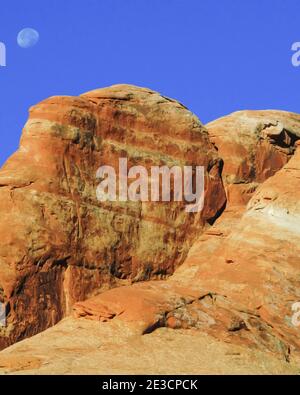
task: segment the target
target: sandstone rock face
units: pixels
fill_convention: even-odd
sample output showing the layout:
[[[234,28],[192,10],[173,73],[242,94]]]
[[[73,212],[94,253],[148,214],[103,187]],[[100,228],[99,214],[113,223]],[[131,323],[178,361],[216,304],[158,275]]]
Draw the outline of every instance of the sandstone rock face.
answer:
[[[113,320],[127,323],[128,327],[133,327],[141,334],[148,333],[160,326],[200,330],[222,341],[270,352],[288,361],[300,355],[299,327],[293,324],[293,304],[300,301],[299,282],[300,258],[300,150],[298,138],[295,137],[295,153],[284,167],[258,187],[247,207],[233,206],[225,211],[215,224],[198,238],[190,250],[186,260],[166,282],[141,283],[108,291],[92,299],[74,305],[75,316],[105,321]]]
[[[239,111],[211,122],[206,125],[211,141],[215,143],[218,149],[219,155],[223,158],[224,162],[223,177],[227,193],[228,203],[233,204],[244,204],[248,202],[259,183],[263,182],[268,178],[273,175],[287,163],[295,151],[295,143],[300,137],[300,117],[298,114],[281,111],[264,110],[266,111]]]
[[[0,354],[0,375],[9,374],[19,375],[26,374],[96,374],[120,375],[129,374],[245,374],[300,374],[299,361],[287,362],[279,359],[269,353],[226,342],[222,342],[198,330],[190,329],[181,329],[159,328],[149,334],[142,336],[136,334],[127,328],[124,323],[113,320],[103,323],[84,319],[78,319],[67,317],[54,326],[32,337],[19,342],[3,350]]]
[[[300,245],[300,209],[299,202],[300,180],[300,152],[298,147],[295,155],[282,169],[260,186],[248,204],[247,210],[228,236],[223,240],[215,250],[214,257],[203,264],[199,265],[194,281],[214,295],[214,302],[212,308],[204,308],[206,312],[221,321],[223,325],[230,320],[229,330],[239,334],[239,340],[253,342],[274,352],[283,353],[288,360],[290,353],[300,353],[299,327],[294,325],[292,321],[293,314],[292,305],[300,301],[299,283]],[[232,312],[236,312],[236,317],[229,320]],[[200,256],[201,252],[200,244],[197,249]],[[237,326],[232,323],[239,322]]]
[[[65,97],[51,98],[32,108],[30,118],[24,130],[19,151],[9,160],[0,172],[0,236],[0,296],[7,306],[8,326],[2,330],[1,347],[49,327],[66,315],[73,315],[47,331],[0,352],[0,365],[10,371],[27,369],[33,372],[47,372],[53,347],[67,363],[57,366],[57,373],[72,372],[72,359],[65,358],[72,351],[84,366],[84,372],[94,373],[95,364],[101,363],[103,373],[108,373],[102,360],[115,362],[124,356],[120,350],[137,354],[122,372],[158,373],[147,357],[155,343],[162,362],[168,352],[165,342],[171,340],[192,356],[195,348],[197,361],[205,350],[205,360],[223,361],[219,372],[249,372],[254,365],[270,373],[291,371],[299,373],[300,347],[299,327],[293,320],[293,305],[300,301],[300,115],[279,111],[241,111],[212,122],[205,127],[181,104],[147,89],[121,85],[93,91],[76,98]],[[119,157],[128,158],[129,164],[154,165],[205,165],[205,204],[202,213],[186,213],[182,202],[99,202],[96,198],[96,169],[103,164],[116,166]],[[243,370],[218,352],[227,349],[252,359]],[[179,367],[176,355],[172,355],[175,365],[167,373],[198,373],[197,362],[190,371]],[[56,350],[57,333],[63,333],[67,342]],[[216,372],[217,362],[204,373]],[[272,363],[281,359],[280,367]],[[209,353],[204,344],[212,345]]]
[[[8,316],[8,327],[1,328],[0,348],[36,333],[54,324],[71,311],[73,303],[87,298],[93,294],[115,286],[143,280],[164,278],[172,274],[175,268],[183,262],[195,238],[221,213],[226,201],[221,175],[222,163],[204,127],[196,117],[178,102],[147,89],[126,85],[119,85],[89,92],[79,97],[52,97],[31,108],[29,119],[24,128],[19,149],[6,163],[0,172],[0,301],[5,303]],[[180,202],[99,202],[96,198],[96,188],[99,182],[96,178],[96,172],[100,165],[116,166],[120,157],[128,159],[128,165],[144,165],[147,169],[153,165],[203,165],[205,169],[205,206],[201,213],[186,213],[184,204]]]

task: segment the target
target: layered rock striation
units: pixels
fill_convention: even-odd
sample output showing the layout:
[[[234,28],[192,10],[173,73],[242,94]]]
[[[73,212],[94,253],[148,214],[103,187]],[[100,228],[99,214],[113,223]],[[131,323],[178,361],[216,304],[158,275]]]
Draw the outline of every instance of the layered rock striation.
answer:
[[[296,147],[296,143],[300,136],[300,118],[298,114],[283,111],[267,110],[260,111],[239,111],[223,117],[211,122],[206,125],[211,141],[217,146],[219,155],[224,159],[223,179],[226,186],[228,201],[231,205],[243,205],[248,202],[259,184],[271,177],[286,164],[294,154]]]
[[[277,112],[276,118],[291,117],[294,123],[289,128],[289,135],[294,136],[291,140],[290,157],[286,157],[286,163],[279,171],[277,161],[266,168],[272,175],[264,182],[256,175],[258,183],[247,206],[241,200],[230,203],[225,211],[213,226],[200,235],[191,248],[185,261],[167,281],[142,283],[126,287],[114,289],[86,301],[74,304],[75,316],[103,321],[116,320],[127,324],[129,328],[133,328],[141,334],[152,332],[157,327],[169,327],[175,329],[196,329],[227,343],[242,345],[247,348],[267,351],[288,361],[300,352],[299,329],[293,322],[293,305],[300,301],[299,265],[300,249],[300,213],[299,209],[300,173],[299,118],[294,114]],[[228,154],[226,150],[223,154],[224,164],[224,183],[230,186],[230,175],[238,177],[240,167],[225,168]],[[270,145],[268,149],[281,151],[279,147]],[[268,121],[268,112],[263,113]],[[245,179],[244,184],[253,180]],[[290,123],[287,118],[285,124]]]
[[[171,329],[178,330],[181,336],[199,333],[214,344],[230,345],[235,349],[283,360],[287,363],[300,356],[299,328],[293,320],[293,305],[300,301],[300,205],[300,115],[282,111],[240,111],[204,125],[181,104],[147,89],[124,84],[89,92],[79,97],[56,97],[48,99],[33,107],[23,132],[19,150],[9,159],[0,172],[0,301],[6,305],[8,326],[1,329],[0,346],[3,347],[48,328],[64,317],[74,315],[58,325],[65,333],[72,328],[80,329],[82,321],[85,333],[89,331],[88,319],[98,322],[100,335],[104,333],[108,340],[98,347],[114,347],[120,342],[129,348],[140,341],[142,335],[161,331],[153,339],[165,338]],[[186,213],[184,202],[98,201],[96,195],[97,184],[96,171],[102,165],[118,166],[119,158],[127,158],[129,166],[141,165],[148,169],[152,166],[204,166],[205,186],[204,207],[200,213]],[[39,350],[33,338],[1,353],[5,366],[15,365],[18,353],[27,361],[26,344]],[[56,337],[57,328],[35,339],[44,339],[40,350],[48,350],[47,335]],[[30,366],[44,369],[40,354],[30,356]],[[90,321],[91,334],[99,333],[95,323]],[[175,330],[172,339],[178,341]],[[66,338],[74,339],[74,333]]]
[[[73,304],[109,288],[143,280],[167,278],[182,263],[197,235],[223,211],[226,201],[221,174],[222,162],[204,127],[198,119],[179,102],[165,97],[151,90],[128,85],[117,85],[112,87],[89,92],[79,97],[52,97],[31,108],[29,119],[24,128],[18,150],[5,164],[0,172],[0,302],[5,303],[7,315],[7,327],[1,329],[0,348],[37,333],[54,324],[70,312]],[[119,158],[127,158],[128,166],[141,165],[148,169],[152,166],[205,166],[205,206],[201,213],[186,213],[184,202],[99,201],[95,195],[99,181],[96,177],[97,169],[104,164],[117,168]]]

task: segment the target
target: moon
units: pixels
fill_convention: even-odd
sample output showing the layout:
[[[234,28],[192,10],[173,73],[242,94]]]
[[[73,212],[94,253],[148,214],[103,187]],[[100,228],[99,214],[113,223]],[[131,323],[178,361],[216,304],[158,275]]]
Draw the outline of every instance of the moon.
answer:
[[[17,40],[18,45],[23,48],[28,48],[32,47],[37,44],[37,43],[39,40],[39,34],[35,29],[29,28],[24,28],[18,33]]]

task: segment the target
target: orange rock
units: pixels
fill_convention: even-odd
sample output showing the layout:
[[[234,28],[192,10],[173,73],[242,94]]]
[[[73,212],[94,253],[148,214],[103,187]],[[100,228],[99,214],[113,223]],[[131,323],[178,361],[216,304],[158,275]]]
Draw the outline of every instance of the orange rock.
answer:
[[[221,162],[214,147],[209,140],[207,132],[198,119],[181,104],[148,89],[127,85],[117,85],[87,93],[79,97],[52,97],[31,108],[29,119],[24,128],[19,149],[6,163],[0,171],[0,301],[6,303],[8,313],[8,327],[0,335],[0,348],[22,338],[32,335],[54,324],[71,311],[73,303],[120,284],[167,277],[182,263],[197,235],[220,213],[226,201],[221,175]],[[161,203],[141,202],[99,202],[96,198],[96,171],[102,164],[116,166],[120,157],[128,158],[129,166],[136,164],[143,165],[148,169],[152,165],[203,165],[206,170],[206,203],[203,212],[187,215],[182,202]]]
[[[19,151],[13,155],[0,172],[0,210],[3,220],[0,226],[0,298],[7,304],[8,326],[1,334],[1,347],[51,326],[73,309],[75,317],[99,321],[99,327],[112,322],[115,340],[121,330],[139,336],[153,331],[160,326],[188,329],[204,332],[222,342],[270,352],[288,361],[293,354],[300,354],[299,328],[292,324],[292,304],[300,301],[299,263],[300,249],[300,115],[277,111],[242,111],[208,124],[209,134],[224,162],[222,177],[226,187],[229,203],[224,211],[226,200],[221,177],[221,163],[206,130],[196,118],[179,103],[147,89],[121,85],[90,92],[78,98],[62,97],[49,99],[34,107],[24,130]],[[129,163],[150,166],[154,164],[204,164],[206,171],[206,191],[204,211],[200,214],[186,214],[181,204],[122,203],[99,203],[95,196],[95,173],[100,164],[115,165],[120,157],[128,157]]]
[[[228,200],[229,204],[235,205],[239,204],[243,205],[247,203],[250,199],[258,185],[274,174],[286,164],[294,153],[297,141],[300,137],[300,115],[283,111],[265,110],[263,111],[239,111],[211,122],[206,125],[211,139],[215,144],[221,157],[224,161],[223,177],[226,188]]]
[[[283,168],[260,185],[246,208],[230,206],[215,223],[213,227],[199,237],[191,248],[185,261],[166,282],[144,283],[103,293],[94,300],[95,306],[101,306],[101,309],[112,308],[114,320],[126,321],[130,327],[135,326],[140,333],[153,330],[158,326],[167,326],[171,328],[194,328],[213,336],[224,342],[267,350],[288,361],[293,354],[300,355],[299,328],[292,324],[292,305],[300,300],[299,264],[300,249],[300,151],[298,147],[295,154]],[[79,308],[84,309],[89,306],[89,300],[74,306],[75,311]],[[112,302],[117,300],[119,304],[119,311]]]

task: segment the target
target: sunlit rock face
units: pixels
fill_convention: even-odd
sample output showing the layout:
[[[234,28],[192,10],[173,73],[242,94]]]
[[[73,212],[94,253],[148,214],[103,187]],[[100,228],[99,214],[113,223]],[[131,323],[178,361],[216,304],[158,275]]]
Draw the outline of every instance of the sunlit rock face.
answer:
[[[295,307],[300,301],[300,284],[299,279],[300,265],[300,158],[297,116],[293,114],[276,112],[276,118],[285,118],[285,125],[291,124],[286,132],[294,136],[290,143],[290,153],[281,169],[276,161],[270,163],[268,170],[272,174],[264,182],[259,171],[256,175],[257,185],[248,204],[242,200],[231,202],[214,224],[197,238],[190,250],[184,262],[167,281],[145,282],[112,289],[85,301],[76,303],[73,308],[75,317],[83,317],[103,322],[117,322],[141,335],[153,331],[158,327],[167,327],[175,329],[193,329],[209,335],[224,343],[268,352],[285,361],[289,361],[300,356],[299,328],[300,322]],[[223,176],[226,182],[226,175],[235,173],[238,168],[226,168],[227,153],[219,149],[224,159],[224,171]],[[272,142],[260,142],[271,145],[267,149],[281,152],[280,147],[272,147]],[[252,136],[251,131],[247,129],[244,134]],[[267,122],[269,112],[264,112]],[[228,132],[230,138],[231,127]]]
[[[223,177],[229,203],[234,205],[247,203],[260,183],[264,182],[268,178],[273,175],[287,163],[294,153],[296,141],[300,138],[300,115],[284,111],[266,110],[261,111],[239,111],[218,119],[206,125],[211,141],[215,143],[219,154],[224,161]]]
[[[54,324],[66,315],[71,316],[56,328],[8,349],[0,355],[0,363],[16,365],[16,356],[30,353],[32,366],[42,367],[43,352],[51,348],[61,327],[68,342],[67,350],[78,347],[72,332],[82,324],[87,334],[105,333],[107,350],[116,349],[116,344],[130,344],[129,338],[140,344],[140,337],[162,327],[180,330],[180,336],[185,336],[186,329],[206,337],[213,344],[230,345],[231,351],[240,346],[243,354],[252,351],[264,353],[264,361],[269,361],[269,356],[285,362],[300,358],[299,328],[295,323],[294,304],[299,302],[300,210],[300,115],[281,111],[241,111],[212,122],[205,126],[181,104],[147,89],[124,84],[89,92],[79,97],[56,97],[48,99],[32,108],[23,132],[19,150],[10,158],[0,172],[0,298],[6,304],[8,326],[1,329],[1,348],[36,333]],[[98,201],[96,197],[97,184],[96,173],[100,165],[108,165],[118,168],[120,158],[127,158],[128,166],[143,165],[148,171],[152,165],[205,166],[205,202],[202,212],[187,213],[185,202]],[[179,341],[175,330],[171,337]]]
[[[29,119],[24,128],[19,149],[6,163],[0,172],[0,301],[6,304],[8,326],[1,329],[0,347],[4,347],[16,341],[34,334],[54,324],[69,312],[74,303],[109,288],[143,280],[164,278],[170,275],[184,260],[192,243],[205,227],[221,214],[226,202],[221,175],[222,162],[204,127],[196,117],[181,104],[150,90],[127,85],[118,85],[108,88],[95,90],[78,97],[52,97],[31,108]],[[117,166],[120,157],[127,158],[129,166],[142,165],[149,169],[152,165],[167,166],[202,165],[205,169],[205,203],[201,213],[186,213],[184,202],[99,202],[96,197],[97,180],[96,172],[100,165]]]

